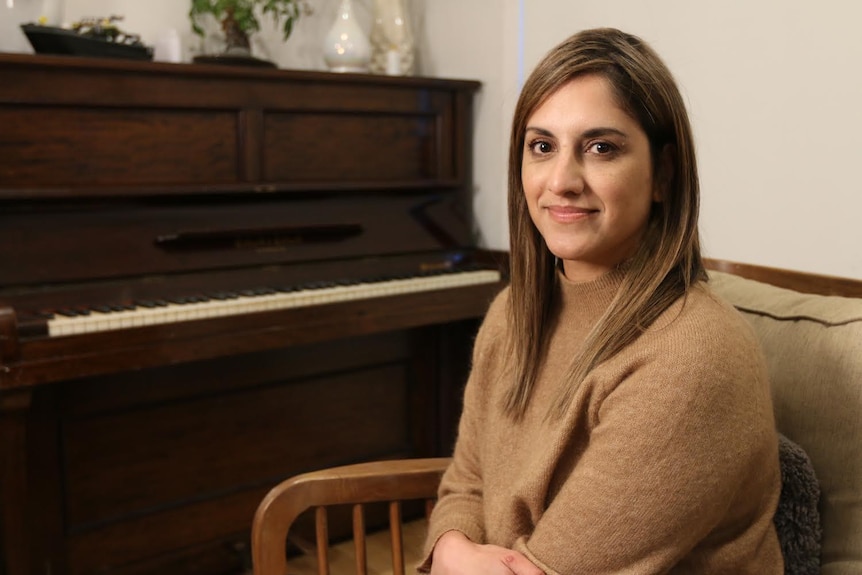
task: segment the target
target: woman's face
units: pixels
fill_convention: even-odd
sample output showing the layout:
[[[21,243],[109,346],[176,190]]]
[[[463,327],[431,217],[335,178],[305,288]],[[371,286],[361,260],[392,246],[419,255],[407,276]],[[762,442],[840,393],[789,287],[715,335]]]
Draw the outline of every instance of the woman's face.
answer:
[[[587,281],[597,278],[634,253],[646,227],[652,203],[661,199],[654,183],[649,141],[638,122],[619,107],[610,86],[604,76],[586,75],[575,78],[556,91],[528,118],[522,160],[522,182],[531,218],[552,253],[563,261],[565,276],[575,281]]]

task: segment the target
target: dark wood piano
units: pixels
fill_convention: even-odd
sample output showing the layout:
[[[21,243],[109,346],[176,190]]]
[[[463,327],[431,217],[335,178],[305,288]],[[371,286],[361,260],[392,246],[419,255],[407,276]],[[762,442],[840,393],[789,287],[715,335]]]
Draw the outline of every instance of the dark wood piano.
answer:
[[[475,248],[471,202],[471,111],[476,82],[79,59],[0,54],[0,519],[1,571],[4,575],[111,573],[237,573],[247,559],[247,532],[257,503],[275,482],[303,470],[367,459],[448,454],[477,322],[503,282],[499,257]]]

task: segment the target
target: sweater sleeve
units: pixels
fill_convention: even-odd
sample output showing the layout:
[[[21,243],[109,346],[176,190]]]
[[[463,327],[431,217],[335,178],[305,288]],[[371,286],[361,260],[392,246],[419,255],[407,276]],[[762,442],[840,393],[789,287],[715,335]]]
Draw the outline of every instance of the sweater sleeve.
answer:
[[[769,535],[771,513],[776,497],[777,446],[768,387],[760,351],[746,338],[691,334],[671,340],[615,369],[624,370],[608,378],[618,381],[592,409],[593,426],[586,450],[577,459],[529,537],[522,537],[514,544],[549,575],[655,574],[671,572],[684,559],[691,562],[693,548],[712,537],[721,540],[708,542],[718,549],[726,541],[750,538],[747,547],[754,555]]]
[[[500,334],[506,295],[509,290],[504,290],[493,302],[477,335],[474,345],[471,372],[465,388],[462,411],[452,462],[442,478],[438,492],[438,500],[431,515],[424,550],[424,560],[419,566],[419,572],[429,572],[431,563],[431,554],[437,541],[444,532],[455,530],[462,532],[472,541],[482,543],[485,539],[485,530],[483,516],[483,485],[481,467],[481,454],[478,448],[482,431],[481,416],[488,398],[484,385],[487,380],[487,371],[497,355],[501,339]]]

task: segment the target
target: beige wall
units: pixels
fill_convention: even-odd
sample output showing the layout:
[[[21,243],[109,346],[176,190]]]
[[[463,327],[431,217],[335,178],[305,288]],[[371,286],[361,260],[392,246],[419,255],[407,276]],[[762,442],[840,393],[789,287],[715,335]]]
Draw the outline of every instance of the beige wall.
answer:
[[[643,36],[663,55],[676,76],[688,101],[698,145],[703,194],[702,228],[707,256],[809,271],[862,278],[862,190],[854,169],[862,164],[862,73],[858,72],[862,54],[862,4],[840,0],[779,0],[704,2],[681,0],[574,2],[567,0],[412,0],[422,74],[477,79],[484,83],[476,105],[475,169],[476,209],[481,241],[491,247],[506,248],[505,165],[508,125],[519,86],[519,67],[530,69],[546,50],[576,30],[594,26],[616,26]],[[180,0],[65,0],[65,19],[109,13],[126,14],[125,26],[152,43],[165,28],[178,28],[189,47],[198,43],[188,32],[187,2]],[[284,46],[273,28],[259,38],[258,49],[284,67],[322,69],[319,44],[335,12],[338,0],[312,0],[318,10]],[[354,0],[360,22],[369,27],[372,0]]]

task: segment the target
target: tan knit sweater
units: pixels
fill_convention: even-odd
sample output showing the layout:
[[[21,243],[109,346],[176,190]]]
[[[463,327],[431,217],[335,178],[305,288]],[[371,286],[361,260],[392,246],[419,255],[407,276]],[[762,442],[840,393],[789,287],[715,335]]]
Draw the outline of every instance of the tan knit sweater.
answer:
[[[471,377],[465,390],[464,405],[453,462],[442,480],[420,571],[428,571],[432,547],[445,530],[459,530],[475,542],[496,544],[521,551],[549,575],[652,574],[783,574],[783,562],[772,519],[780,491],[777,439],[764,360],[751,330],[737,312],[700,284],[669,308],[638,340],[598,367],[585,379],[564,419],[548,422],[545,417],[575,351],[612,299],[624,272],[615,271],[594,282],[576,284],[560,275],[560,301],[546,359],[538,377],[525,418],[516,424],[501,412],[502,395],[511,378],[504,368],[508,289],[494,300],[476,339]]]

